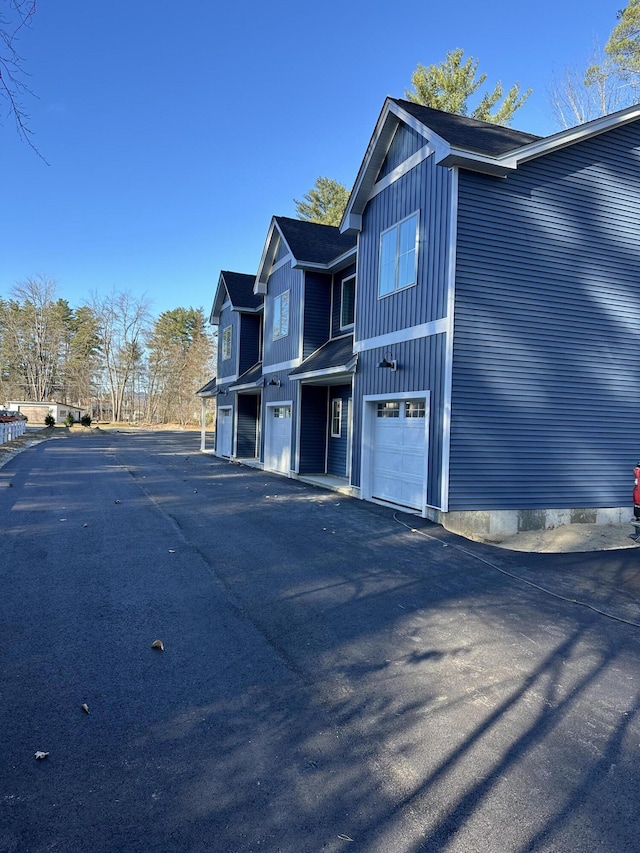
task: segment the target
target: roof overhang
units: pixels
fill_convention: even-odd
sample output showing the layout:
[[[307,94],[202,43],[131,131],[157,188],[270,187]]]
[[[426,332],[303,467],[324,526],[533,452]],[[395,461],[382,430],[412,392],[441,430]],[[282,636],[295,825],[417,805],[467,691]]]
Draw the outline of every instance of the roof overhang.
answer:
[[[336,258],[326,263],[318,263],[294,260],[292,264],[292,269],[299,269],[311,271],[318,271],[330,273],[336,272],[346,267],[355,262],[357,255],[357,246],[354,245],[353,247]]]
[[[446,168],[457,167],[498,177],[506,177],[526,162],[564,148],[640,119],[640,103],[622,110],[515,148],[496,156],[454,146],[438,135],[387,97],[366,152],[340,226],[341,233],[355,233],[362,229],[362,215],[368,202],[377,189],[376,180],[399,124],[403,123],[412,128],[425,138],[427,153],[434,153],[436,164]]]
[[[211,325],[218,325],[219,323],[222,307],[228,299],[228,292],[223,273],[220,273],[209,320]]]
[[[288,244],[281,232],[277,224],[276,218],[272,217],[267,237],[259,265],[254,288],[254,294],[266,294],[268,280],[274,261],[280,240],[281,240],[287,248],[287,253],[292,254]]]
[[[350,380],[355,372],[359,355],[355,354],[346,364],[318,370],[313,370],[297,374],[289,374],[289,378],[307,384],[339,384],[343,379]]]

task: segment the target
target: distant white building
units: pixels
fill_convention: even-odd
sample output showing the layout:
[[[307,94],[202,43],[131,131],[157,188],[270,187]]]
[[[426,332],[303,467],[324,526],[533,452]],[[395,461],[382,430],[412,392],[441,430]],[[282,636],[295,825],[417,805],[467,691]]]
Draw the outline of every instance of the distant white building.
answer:
[[[18,411],[25,415],[28,419],[28,423],[32,425],[45,424],[45,417],[49,414],[53,415],[56,423],[63,423],[70,413],[74,420],[78,422],[87,411],[81,407],[61,403],[54,401],[44,401],[40,402],[26,401],[8,401],[6,407],[12,411]]]

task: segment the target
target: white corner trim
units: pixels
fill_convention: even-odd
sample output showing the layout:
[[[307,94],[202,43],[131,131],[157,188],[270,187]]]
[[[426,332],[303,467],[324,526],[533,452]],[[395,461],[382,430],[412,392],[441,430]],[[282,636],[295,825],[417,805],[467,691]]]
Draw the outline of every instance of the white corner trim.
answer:
[[[393,332],[366,339],[355,341],[353,349],[355,353],[363,352],[381,347],[386,347],[416,339],[440,334],[448,331],[450,327],[450,322],[448,317],[444,317],[430,322],[410,327],[406,327]]]
[[[441,510],[448,513],[451,437],[452,386],[454,335],[455,291],[457,250],[457,238],[459,187],[459,172],[455,166],[451,171],[448,245],[449,250],[447,276],[447,320],[443,390],[442,439],[441,482]]]

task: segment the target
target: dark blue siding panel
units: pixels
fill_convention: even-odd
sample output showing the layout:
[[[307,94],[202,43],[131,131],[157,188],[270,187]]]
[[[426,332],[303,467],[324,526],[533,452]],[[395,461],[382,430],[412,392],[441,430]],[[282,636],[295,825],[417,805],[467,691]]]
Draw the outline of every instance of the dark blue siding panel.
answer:
[[[327,474],[343,477],[347,475],[348,427],[348,402],[352,395],[351,384],[342,386],[333,386],[328,389],[328,412],[329,422],[327,432]],[[342,399],[342,411],[341,434],[339,438],[331,436],[330,420],[332,403],[333,399]]]
[[[236,455],[241,458],[254,458],[257,454],[258,427],[260,410],[260,394],[237,394],[237,422]]]
[[[415,130],[405,125],[399,125],[397,130],[393,138],[377,179],[378,180],[390,173],[394,169],[401,164],[409,157],[427,144],[427,140]]]
[[[435,165],[432,155],[369,201],[363,216],[363,226],[359,241],[358,280],[356,303],[356,340],[361,340],[439,319],[446,315],[447,307],[448,255],[451,179],[449,170]],[[380,233],[416,211],[420,211],[420,229],[417,285],[378,299],[378,278]]]
[[[345,330],[341,330],[340,326],[341,316],[341,305],[342,283],[343,280],[352,276],[356,273],[356,265],[354,264],[344,270],[334,275],[332,289],[333,287],[331,334],[333,338],[345,334]]]
[[[300,463],[299,474],[312,474],[325,473],[327,414],[327,388],[318,386],[302,386],[301,413]]]
[[[306,358],[322,346],[329,339],[330,327],[331,297],[331,284],[332,280],[331,275],[313,272],[306,272],[304,290],[304,323],[303,346],[303,358]]]
[[[440,506],[442,476],[445,360],[446,335],[441,334],[395,345],[391,348],[375,349],[360,354],[354,387],[354,407],[352,481],[353,485],[361,485],[361,442],[363,418],[362,396],[367,395],[400,393],[426,390],[430,392],[430,408],[427,495],[429,505]],[[397,372],[378,368],[378,364],[389,349],[399,365]]]
[[[292,270],[290,263],[286,264],[270,276],[268,283],[268,291],[265,298],[264,339],[264,355],[263,359],[265,372],[269,369],[269,364],[276,364],[290,361],[300,356],[300,326],[301,314],[300,310],[302,294],[303,274],[300,270]],[[273,340],[273,298],[289,289],[289,334],[283,338]]]
[[[640,204],[640,126],[635,123],[531,162],[503,181],[461,172],[458,233],[451,445],[450,510],[617,507],[630,503],[631,471],[640,451]]]
[[[260,326],[262,321],[260,315],[240,314],[240,321],[241,335],[240,333],[239,371],[240,375],[259,361],[259,350]]]
[[[224,377],[227,376],[237,375],[239,371],[239,365],[240,315],[236,312],[232,311],[230,306],[221,310],[220,321],[218,328],[218,368],[217,375],[224,383]],[[227,326],[232,326],[232,335],[231,358],[226,360],[222,360],[222,347],[223,331]]]

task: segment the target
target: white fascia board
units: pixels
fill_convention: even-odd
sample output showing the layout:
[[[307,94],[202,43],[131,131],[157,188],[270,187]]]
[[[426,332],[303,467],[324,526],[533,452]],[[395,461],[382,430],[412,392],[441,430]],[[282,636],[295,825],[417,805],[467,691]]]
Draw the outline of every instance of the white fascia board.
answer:
[[[388,97],[383,107],[358,173],[339,229],[344,233],[351,229],[346,227],[346,223],[351,220],[351,214],[361,215],[374,183],[377,174],[383,162],[398,125],[399,121],[398,116],[393,113],[391,108],[395,106]]]
[[[362,352],[378,348],[387,347],[408,341],[444,333],[448,331],[450,326],[449,319],[445,317],[434,321],[410,327],[403,328],[393,332],[384,334],[370,338],[354,341],[354,353]]]
[[[513,150],[496,159],[501,162],[509,163],[511,168],[516,168],[520,164],[543,155],[588,139],[612,129],[626,125],[640,118],[640,104],[636,104],[606,116],[601,117],[569,129],[561,131]]]
[[[220,316],[222,310],[229,301],[228,293],[222,272],[221,272],[219,276],[218,282],[215,293],[209,320],[211,325],[218,325]]]
[[[444,167],[460,167],[498,177],[504,177],[510,172],[517,168],[517,162],[492,157],[453,147],[450,147],[445,155],[436,159],[437,164]]]
[[[219,386],[230,382],[234,382],[238,380],[240,374],[236,373],[224,376],[218,377],[218,384]]]
[[[291,375],[288,377],[293,381],[302,381],[312,379],[322,379],[320,378],[341,374],[353,374],[356,360],[352,359],[347,364],[308,372],[303,374]]]
[[[273,251],[272,247],[273,241],[273,234],[275,227],[275,217],[272,217],[264,247],[259,264],[254,287],[254,294],[265,294],[267,290],[267,281],[265,277],[265,269],[270,269],[271,262],[273,259]],[[272,252],[271,257],[268,256]]]

